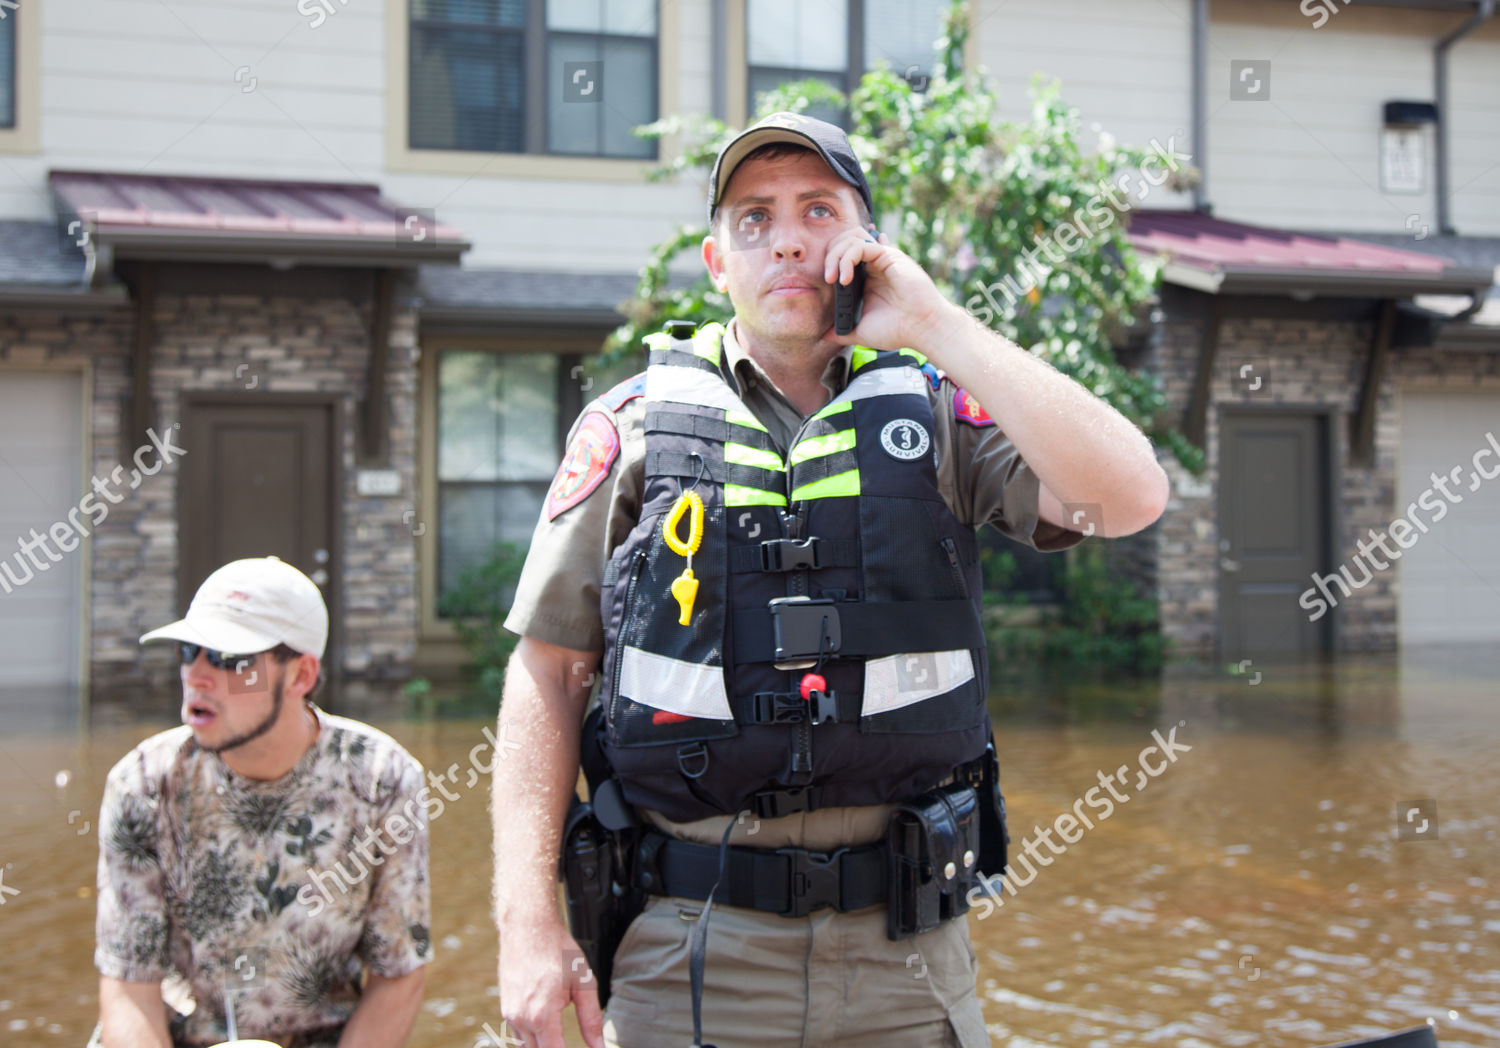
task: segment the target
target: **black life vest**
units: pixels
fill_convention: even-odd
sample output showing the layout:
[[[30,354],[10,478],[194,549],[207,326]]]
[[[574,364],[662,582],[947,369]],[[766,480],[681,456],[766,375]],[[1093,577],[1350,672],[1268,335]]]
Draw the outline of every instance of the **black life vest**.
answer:
[[[645,486],[640,520],[607,566],[600,599],[607,640],[600,695],[605,709],[604,751],[630,802],[682,821],[748,810],[767,817],[818,807],[904,802],[933,787],[960,765],[982,755],[992,733],[986,708],[987,662],[980,619],[981,586],[975,530],[956,519],[939,494],[932,445],[934,421],[920,355],[856,348],[848,388],[803,423],[784,459],[766,431],[720,374],[722,326],[713,323],[688,340],[654,334],[645,379]],[[686,491],[702,497],[703,535],[691,563],[697,589],[685,626],[672,587],[688,563],[667,541],[665,523]],[[679,540],[689,538],[686,520],[673,530]]]

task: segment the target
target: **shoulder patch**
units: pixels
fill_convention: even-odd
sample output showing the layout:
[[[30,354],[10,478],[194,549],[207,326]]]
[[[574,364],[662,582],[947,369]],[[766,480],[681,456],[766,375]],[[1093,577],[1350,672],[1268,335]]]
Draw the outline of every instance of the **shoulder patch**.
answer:
[[[920,369],[926,377],[934,393],[939,390],[944,374],[944,373],[929,362],[921,365]]]
[[[630,400],[643,396],[645,388],[645,373],[643,372],[620,383],[597,398],[598,402],[613,412],[617,412]]]
[[[615,425],[604,412],[593,410],[585,413],[570,443],[549,491],[545,505],[546,516],[549,521],[581,502],[596,489],[608,474],[620,451],[620,439]]]
[[[994,420],[982,407],[975,398],[964,389],[956,387],[953,399],[953,409],[955,417],[978,427],[992,426],[996,424]]]

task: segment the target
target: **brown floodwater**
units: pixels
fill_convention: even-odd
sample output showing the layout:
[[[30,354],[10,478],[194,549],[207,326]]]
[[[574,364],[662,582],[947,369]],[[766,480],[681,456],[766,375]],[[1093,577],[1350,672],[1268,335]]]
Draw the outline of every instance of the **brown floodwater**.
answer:
[[[1491,649],[1436,650],[1302,667],[1173,667],[1153,681],[1016,680],[998,683],[992,702],[1013,836],[1014,893],[980,901],[971,914],[985,1015],[996,1048],[1323,1045],[1432,1021],[1444,1048],[1500,1046],[1500,654]],[[11,730],[0,739],[0,1045],[82,1045],[96,1018],[96,978],[91,960],[98,803],[108,768],[134,743],[171,722],[176,699],[162,694],[144,717],[102,704],[84,727]],[[470,1048],[501,1027],[494,981],[495,932],[489,917],[490,845],[485,782],[459,792],[431,829],[434,958],[411,1048]],[[484,719],[409,719],[389,700],[370,718],[431,768],[466,767]],[[1146,753],[1148,773],[1138,771],[1143,750],[1175,727],[1175,762]],[[1110,814],[1100,781],[1124,764]],[[1015,855],[1029,837],[1038,860],[1019,868]]]

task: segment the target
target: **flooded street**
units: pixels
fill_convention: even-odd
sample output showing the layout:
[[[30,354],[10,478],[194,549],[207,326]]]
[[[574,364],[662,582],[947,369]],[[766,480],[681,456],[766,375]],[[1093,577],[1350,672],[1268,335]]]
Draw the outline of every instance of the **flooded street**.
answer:
[[[1500,654],[1472,649],[1357,658],[1328,667],[1248,667],[1244,674],[1177,666],[1150,683],[999,682],[992,703],[1012,830],[1013,892],[979,902],[970,914],[985,1014],[996,1047],[1144,1045],[1182,1046],[1319,1045],[1435,1021],[1443,1048],[1490,1048],[1500,1038]],[[82,1046],[96,1017],[96,976],[92,964],[97,811],[106,772],[134,743],[173,721],[176,697],[162,695],[146,719],[123,723],[119,712],[97,712],[92,730],[7,731],[1,742],[0,1044]],[[501,1025],[494,987],[495,933],[489,915],[490,861],[486,778],[460,776],[454,800],[432,825],[433,943],[424,1009],[410,1043],[415,1048],[467,1048]],[[372,718],[432,769],[466,768],[485,721]],[[1019,859],[1029,838],[1034,860]]]

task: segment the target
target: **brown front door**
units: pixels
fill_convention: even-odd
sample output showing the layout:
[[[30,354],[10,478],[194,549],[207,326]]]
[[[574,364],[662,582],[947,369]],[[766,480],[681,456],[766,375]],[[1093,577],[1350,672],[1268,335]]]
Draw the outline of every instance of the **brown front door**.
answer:
[[[333,405],[325,400],[252,396],[244,399],[190,398],[185,401],[182,446],[186,449],[179,488],[180,582],[179,599],[184,609],[201,582],[216,568],[234,559],[274,555],[303,571],[319,585],[329,605],[331,624],[337,623],[333,597],[337,593],[334,512]],[[324,658],[330,669],[338,661]]]
[[[1327,425],[1323,416],[1295,413],[1241,412],[1221,409],[1219,471],[1219,559],[1220,655],[1230,660],[1303,656],[1327,651],[1329,616],[1310,622],[1310,612],[1299,604],[1299,596],[1311,585],[1313,572],[1326,572],[1330,491],[1328,482]]]

